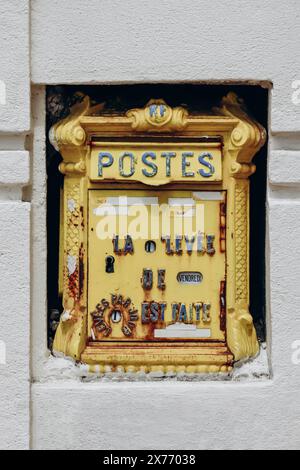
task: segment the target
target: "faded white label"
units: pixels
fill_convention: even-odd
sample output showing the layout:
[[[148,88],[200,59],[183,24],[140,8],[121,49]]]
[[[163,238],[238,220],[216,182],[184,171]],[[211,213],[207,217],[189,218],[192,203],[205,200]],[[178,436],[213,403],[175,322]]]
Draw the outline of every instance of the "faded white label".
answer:
[[[224,198],[224,196],[222,192],[218,191],[200,191],[196,192],[193,192],[193,197],[197,200],[201,200],[206,201],[204,200],[222,201]]]
[[[130,215],[130,209],[135,207],[154,206],[158,206],[158,197],[133,197],[121,196],[119,197],[109,197],[103,200],[103,204],[102,204],[93,210],[93,213],[98,216],[111,215]]]
[[[173,207],[173,206],[177,207],[178,206],[188,206],[192,207],[195,206],[195,201],[191,198],[169,198],[168,201],[169,205]]]
[[[175,324],[168,326],[164,329],[154,329],[154,337],[157,338],[211,338],[211,329],[200,329],[195,326],[197,325],[192,325],[181,323],[175,323]]]

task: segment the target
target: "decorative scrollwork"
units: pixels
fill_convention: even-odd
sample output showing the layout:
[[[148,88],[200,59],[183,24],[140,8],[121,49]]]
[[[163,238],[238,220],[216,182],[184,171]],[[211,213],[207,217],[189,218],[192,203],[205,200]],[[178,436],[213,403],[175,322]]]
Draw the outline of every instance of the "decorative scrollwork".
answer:
[[[242,178],[246,179],[250,177],[256,170],[256,165],[251,163],[243,163],[234,162],[231,166],[231,174],[236,178]]]
[[[81,160],[78,162],[63,162],[59,165],[59,169],[61,173],[65,175],[68,174],[85,174],[86,170],[86,166],[85,161]]]
[[[249,311],[249,288],[248,284],[249,272],[248,262],[249,263],[248,226],[249,222],[248,217],[249,183],[244,175],[238,177],[246,179],[238,179],[233,183],[234,193],[234,219],[235,241],[235,307],[228,309],[227,328],[227,338],[230,349],[233,354],[236,361],[255,356],[259,350],[259,345],[257,339],[256,331],[253,323],[253,319]],[[250,164],[236,164],[242,167],[247,167],[245,173],[249,171]]]
[[[233,130],[231,134],[231,141],[232,149],[237,150],[237,155],[236,162],[242,166],[236,166],[233,172],[233,176],[238,177],[248,177],[255,171],[255,167],[246,167],[242,164],[249,164],[254,156],[266,141],[266,131],[262,126],[247,114],[244,108],[244,102],[235,93],[231,92],[221,100],[221,108],[215,108],[215,112],[238,120],[236,127]]]
[[[228,311],[227,326],[227,337],[231,352],[233,353],[235,361],[244,360],[254,356],[259,352],[259,344],[257,340],[257,336],[252,317],[248,310],[248,306],[242,307],[236,304],[236,308]]]
[[[248,189],[247,185],[237,184],[235,188],[235,231],[236,243],[235,250],[236,262],[235,266],[236,272],[236,302],[242,301],[247,302],[248,298],[248,219],[247,215],[248,201]]]
[[[68,116],[52,126],[49,132],[49,139],[54,148],[59,151],[62,146],[72,146],[79,147],[85,144],[86,136],[85,132],[80,123],[82,117],[89,114],[91,115],[103,108],[104,104],[102,103],[95,106],[91,107],[89,96],[84,96],[82,101],[77,103],[71,108],[71,112]]]
[[[81,351],[84,346],[84,339],[82,334],[84,322],[82,305],[83,279],[83,268],[82,264],[83,254],[83,248],[81,240],[82,220],[82,216],[80,208],[80,183],[79,178],[75,183],[72,179],[65,182],[65,189],[64,228],[65,232],[64,241],[63,291],[63,304],[64,310],[61,316],[54,340],[53,349],[55,353],[63,353],[68,356],[78,359]]]

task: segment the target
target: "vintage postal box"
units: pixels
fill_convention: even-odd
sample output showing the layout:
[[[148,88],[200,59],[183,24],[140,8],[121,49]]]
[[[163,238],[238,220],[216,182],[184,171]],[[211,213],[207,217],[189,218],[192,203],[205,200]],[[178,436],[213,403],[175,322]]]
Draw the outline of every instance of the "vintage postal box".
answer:
[[[265,131],[259,124],[249,118],[235,95],[230,93],[212,115],[189,116],[188,109],[170,107],[162,100],[152,100],[142,109],[131,109],[124,115],[101,114],[96,107],[91,109],[88,97],[74,107],[70,115],[51,128],[51,140],[62,156],[61,171],[65,176],[62,200],[61,235],[61,286],[64,308],[54,342],[54,350],[89,365],[90,370],[103,372],[107,370],[178,372],[229,372],[235,360],[256,355],[258,343],[249,308],[249,177],[256,169],[250,161],[265,141]]]

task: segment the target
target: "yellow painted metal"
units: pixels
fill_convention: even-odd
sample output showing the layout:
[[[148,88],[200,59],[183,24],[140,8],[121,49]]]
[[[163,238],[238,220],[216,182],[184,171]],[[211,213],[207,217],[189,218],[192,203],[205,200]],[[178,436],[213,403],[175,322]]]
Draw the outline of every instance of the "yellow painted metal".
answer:
[[[98,331],[91,315],[89,315],[89,330],[95,339],[101,341],[163,340],[161,336],[155,337],[155,331],[166,329],[165,334],[174,339],[168,327],[175,323],[191,327],[180,331],[181,339],[196,338],[199,331],[195,331],[193,326],[205,333],[204,339],[225,341],[225,334],[220,327],[220,285],[225,279],[225,253],[220,251],[220,205],[224,202],[225,194],[218,192],[178,191],[156,191],[147,190],[91,190],[89,201],[89,250],[92,255],[89,258],[89,293],[88,304],[89,312],[93,312],[102,299],[108,300],[109,306],[105,309],[103,318],[111,333],[107,334],[107,329]],[[204,236],[211,234],[215,236],[214,255],[197,251],[197,239],[192,246],[193,250],[189,255],[185,235],[191,241],[197,225],[196,218],[198,219],[198,228],[203,230]],[[148,303],[155,302],[164,304],[163,320],[160,314],[157,322],[142,323],[142,302]],[[119,234],[120,240],[119,248],[124,248],[126,234],[131,235],[134,253],[116,254],[113,249],[112,237]],[[177,280],[179,273],[200,273],[203,278],[199,283],[182,283]],[[132,334],[126,336],[121,329],[130,322],[129,309],[137,309],[138,320],[131,323]],[[153,272],[153,287],[147,291],[142,284],[143,272],[145,268]],[[131,301],[127,308],[118,303],[114,304],[111,299],[112,294],[122,297],[123,305],[128,297]],[[106,259],[110,256],[114,257],[114,272],[106,273]],[[157,272],[161,269],[165,270],[164,289],[159,288]],[[180,242],[181,253],[176,253],[175,236],[181,233],[185,234]],[[162,239],[170,237],[173,254],[166,254],[166,243]],[[146,252],[145,246],[148,241],[154,241],[156,248],[154,252]],[[209,317],[205,318],[201,304],[210,305]],[[173,303],[182,305],[181,316],[178,308],[173,318],[172,307]],[[112,315],[120,310],[122,314],[119,322],[113,322]],[[104,238],[105,227],[109,236]],[[170,213],[170,225],[166,220]],[[163,210],[171,206],[172,211]],[[216,198],[208,201],[205,197]],[[207,246],[204,239],[203,250]],[[118,204],[124,204],[124,197],[127,206]],[[184,277],[190,279],[188,274]],[[116,216],[109,209],[115,212]]]
[[[64,243],[64,203],[63,205],[64,194],[62,189],[60,189],[60,226],[59,231],[60,229],[59,238],[59,243],[60,247],[62,247]],[[63,294],[64,286],[63,271],[64,273],[64,255],[63,257],[64,252],[62,248],[59,251],[59,275],[58,284],[59,294],[61,295]]]
[[[144,108],[129,110],[125,116],[100,115],[103,104],[91,108],[88,96],[71,109],[71,115],[54,125],[50,134],[53,145],[60,150],[63,158],[60,169],[65,176],[64,182],[61,245],[62,282],[64,311],[55,336],[54,351],[89,364],[93,370],[105,371],[107,367],[128,371],[197,372],[226,372],[231,369],[233,361],[254,356],[259,348],[252,317],[249,311],[249,176],[256,170],[251,160],[265,141],[265,130],[246,114],[240,100],[230,92],[213,115],[190,116],[185,108],[172,108],[161,100],[151,100]],[[199,205],[205,214],[203,231],[205,235],[214,235],[215,254],[186,253],[166,255],[165,250],[166,242],[160,239],[161,235],[169,235],[174,243],[175,229],[168,234],[160,226],[156,240],[156,252],[145,252],[145,242],[153,238],[146,234],[133,241],[134,251],[125,255],[114,253],[112,238],[118,234],[124,236],[119,227],[114,229],[111,238],[101,240],[101,211],[109,198],[155,198],[160,205],[178,198],[193,200],[194,207],[180,209],[188,221]],[[203,280],[194,285],[177,282],[177,273],[201,273]],[[152,166],[141,162],[143,152],[155,152],[155,158],[149,157],[157,166],[157,172],[151,176],[143,174],[143,169],[151,172]],[[206,172],[209,167],[198,160],[202,152],[211,153],[214,170],[209,176],[199,173],[200,168]],[[120,156],[125,152],[134,154],[134,172],[127,167],[120,169]],[[143,269],[153,270],[153,289],[142,289]],[[163,151],[175,152],[173,171],[168,174],[165,160],[160,156]],[[209,321],[201,309],[199,320],[195,319],[195,304],[211,304]],[[158,318],[148,305],[152,305],[166,303],[164,319]],[[181,309],[181,317],[172,315],[172,303],[188,306],[186,319]],[[158,269],[165,269],[165,289],[158,289]],[[114,273],[106,273],[106,259],[109,255],[115,258]],[[101,159],[103,174],[99,169],[99,152],[109,152],[113,158]],[[187,327],[179,334],[177,322]],[[193,308],[193,321],[188,318],[191,304]],[[195,154],[183,160],[182,153]],[[118,209],[117,220],[121,218],[122,209]],[[110,294],[124,296],[118,300]],[[146,220],[150,209],[146,204]],[[190,171],[194,172],[193,176],[185,176]]]
[[[115,181],[137,181],[149,185],[158,186],[173,182],[195,183],[196,182],[215,182],[222,180],[221,143],[163,143],[123,142],[110,142],[109,144],[105,142],[97,142],[92,144],[91,153],[91,158],[90,177],[92,182]],[[103,155],[103,165],[110,163],[106,155],[111,156],[111,162],[110,166],[103,166],[99,176],[99,155]],[[169,160],[169,165],[167,169],[166,155],[173,155]],[[214,172],[209,172],[208,164],[212,165]],[[203,155],[203,164],[198,160]],[[120,173],[120,165],[123,172],[125,176]],[[145,157],[146,163],[143,163],[143,156]]]

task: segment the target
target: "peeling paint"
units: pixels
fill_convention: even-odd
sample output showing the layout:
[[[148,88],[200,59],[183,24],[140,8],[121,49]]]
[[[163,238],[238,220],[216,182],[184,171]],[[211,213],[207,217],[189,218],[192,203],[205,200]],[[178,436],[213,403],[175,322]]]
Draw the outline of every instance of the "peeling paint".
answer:
[[[70,212],[74,212],[76,207],[76,203],[74,199],[69,199],[67,203],[68,209]]]
[[[72,310],[65,310],[62,315],[61,318],[62,321],[64,322],[68,321],[72,318],[71,311]]]
[[[67,259],[68,273],[70,277],[75,272],[77,264],[77,260],[75,256],[69,255],[68,255]]]

